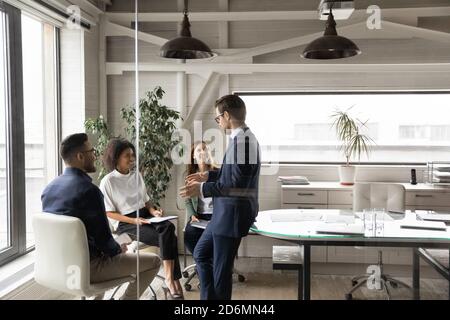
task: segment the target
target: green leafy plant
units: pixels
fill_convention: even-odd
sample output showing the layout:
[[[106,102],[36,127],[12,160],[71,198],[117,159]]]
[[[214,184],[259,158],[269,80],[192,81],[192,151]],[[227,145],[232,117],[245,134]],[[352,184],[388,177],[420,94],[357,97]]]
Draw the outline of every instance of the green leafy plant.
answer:
[[[84,124],[86,131],[93,134],[97,136],[97,141],[94,147],[95,153],[97,157],[95,163],[96,167],[100,169],[99,172],[99,179],[101,179],[107,174],[106,170],[104,166],[100,155],[103,155],[107,145],[111,137],[107,124],[102,115],[101,114],[98,118],[94,119],[90,118],[86,120]]]
[[[351,108],[345,111],[336,110],[330,117],[333,119],[332,128],[335,128],[338,139],[342,142],[341,149],[346,159],[346,165],[349,166],[351,158],[356,157],[359,163],[362,154],[369,156],[371,144],[375,142],[369,136],[361,133],[361,129],[366,126],[367,121],[363,122],[358,119],[355,119],[350,116],[348,112]]]
[[[168,187],[171,177],[170,171],[173,165],[171,154],[171,150],[181,141],[172,137],[176,129],[176,120],[181,118],[179,112],[170,109],[166,106],[161,104],[161,100],[165,92],[161,87],[157,87],[152,91],[147,92],[145,98],[140,100],[140,130],[139,134],[140,164],[140,169],[149,192],[149,196],[154,204],[158,205]],[[136,138],[136,129],[135,122],[136,116],[134,107],[130,107],[121,109],[121,117],[127,122],[126,132],[133,142]]]
[[[142,175],[148,190],[148,193],[153,204],[159,206],[165,192],[168,188],[171,177],[171,170],[173,163],[171,156],[172,149],[180,144],[180,138],[177,138],[173,135],[176,130],[176,120],[181,119],[179,112],[171,109],[161,103],[164,93],[163,89],[159,86],[146,93],[145,98],[140,99],[139,106],[140,113],[139,122],[139,169]],[[99,154],[103,154],[106,145],[103,141],[108,141],[111,137],[106,124],[99,119],[88,119],[85,123],[86,130],[99,135],[98,142],[95,147]],[[130,106],[121,109],[120,113],[122,118],[126,124],[125,132],[128,139],[134,143],[136,139],[136,115],[134,106]],[[101,172],[106,172],[102,162],[97,164],[102,168]],[[103,123],[106,129],[102,127]]]

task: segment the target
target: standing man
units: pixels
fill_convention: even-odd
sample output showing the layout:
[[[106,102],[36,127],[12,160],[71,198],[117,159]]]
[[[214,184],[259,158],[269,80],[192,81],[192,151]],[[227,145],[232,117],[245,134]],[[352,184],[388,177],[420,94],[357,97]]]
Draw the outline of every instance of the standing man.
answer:
[[[198,196],[205,197],[213,197],[213,214],[210,222],[195,247],[194,254],[201,287],[201,300],[230,300],[232,291],[232,273],[234,261],[242,237],[246,236],[258,213],[258,187],[260,168],[260,153],[258,141],[245,123],[246,113],[245,104],[241,98],[236,95],[226,95],[216,101],[215,106],[216,116],[215,120],[221,128],[230,133],[229,142],[220,171],[216,172],[212,171],[201,173],[197,173],[187,176],[185,185],[181,190],[180,195],[184,197]]]

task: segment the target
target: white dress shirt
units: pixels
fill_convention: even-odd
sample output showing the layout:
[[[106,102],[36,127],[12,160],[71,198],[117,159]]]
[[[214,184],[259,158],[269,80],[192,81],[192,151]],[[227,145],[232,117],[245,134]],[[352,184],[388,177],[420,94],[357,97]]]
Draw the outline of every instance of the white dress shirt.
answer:
[[[244,132],[243,127],[242,125],[241,127],[240,127],[233,129],[232,130],[229,136],[227,144],[227,150],[230,144],[233,140],[239,133]],[[200,185],[200,195],[201,199],[204,199],[203,192],[202,190],[204,182],[203,181]]]

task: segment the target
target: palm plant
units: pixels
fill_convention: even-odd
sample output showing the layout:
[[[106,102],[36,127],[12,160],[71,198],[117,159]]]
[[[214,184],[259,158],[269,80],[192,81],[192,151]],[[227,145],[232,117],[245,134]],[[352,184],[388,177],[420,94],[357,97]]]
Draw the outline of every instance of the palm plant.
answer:
[[[340,140],[342,144],[340,149],[343,153],[346,159],[346,165],[350,166],[350,161],[353,157],[357,158],[359,163],[362,154],[369,156],[371,144],[375,142],[367,135],[361,133],[361,129],[368,126],[366,126],[367,121],[363,122],[358,119],[355,119],[350,116],[348,112],[351,108],[345,111],[336,110],[331,116],[333,120],[332,127],[335,128],[338,139]]]

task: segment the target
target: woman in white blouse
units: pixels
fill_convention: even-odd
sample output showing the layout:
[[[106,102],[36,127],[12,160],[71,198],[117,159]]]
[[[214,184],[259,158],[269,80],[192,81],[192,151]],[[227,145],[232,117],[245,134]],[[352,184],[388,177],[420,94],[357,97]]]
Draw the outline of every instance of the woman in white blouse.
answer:
[[[101,181],[100,188],[104,196],[105,207],[107,215],[113,223],[114,228],[118,234],[126,233],[136,240],[137,226],[139,224],[140,241],[148,245],[159,247],[164,269],[166,285],[164,292],[174,299],[183,299],[183,293],[179,280],[182,276],[178,257],[177,238],[174,225],[168,221],[149,224],[146,218],[162,216],[164,210],[155,208],[150,201],[142,175],[139,172],[139,185],[137,181],[137,173],[135,169],[135,148],[132,143],[124,139],[113,139],[108,144],[103,159],[105,165],[109,172]],[[139,209],[139,220],[135,213]]]

